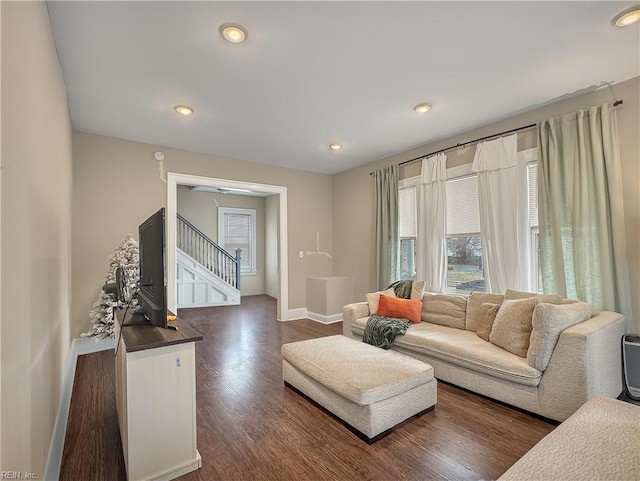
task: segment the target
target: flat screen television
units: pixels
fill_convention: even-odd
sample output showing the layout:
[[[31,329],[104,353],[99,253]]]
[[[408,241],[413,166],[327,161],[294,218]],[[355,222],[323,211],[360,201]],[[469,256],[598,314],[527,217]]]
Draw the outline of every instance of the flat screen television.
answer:
[[[151,216],[139,226],[139,254],[140,282],[138,296],[139,308],[138,312],[142,312],[147,320],[153,325],[158,327],[167,328],[166,276],[165,271],[165,208],[163,207]]]

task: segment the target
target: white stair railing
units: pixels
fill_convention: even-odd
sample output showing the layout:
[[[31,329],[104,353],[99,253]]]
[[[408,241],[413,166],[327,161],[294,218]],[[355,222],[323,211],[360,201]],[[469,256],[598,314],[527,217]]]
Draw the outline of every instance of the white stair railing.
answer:
[[[241,249],[236,249],[234,257],[198,229],[181,215],[177,213],[177,247],[182,250],[211,272],[228,284],[236,289],[240,290],[240,275]]]

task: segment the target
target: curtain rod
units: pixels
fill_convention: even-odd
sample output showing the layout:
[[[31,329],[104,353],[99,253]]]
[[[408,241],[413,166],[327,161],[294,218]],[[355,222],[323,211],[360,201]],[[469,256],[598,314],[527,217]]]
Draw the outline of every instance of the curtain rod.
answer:
[[[422,155],[418,157],[401,162],[396,165],[400,166],[415,162],[434,155],[450,150],[462,147],[495,137],[499,137],[507,134],[515,132],[532,128],[538,125],[534,123],[528,125],[494,134],[482,137],[474,140],[456,143],[455,145],[445,148],[436,151],[431,153]],[[374,172],[370,172],[370,176],[374,174]]]
[[[431,156],[447,151],[483,141],[495,137],[499,137],[511,133],[532,128],[538,125],[535,123],[524,126],[482,137],[471,141],[461,142],[449,147],[440,150],[398,163],[397,165],[400,166],[418,161]],[[623,104],[623,100],[619,99],[614,101],[613,106],[615,108]],[[374,172],[370,172],[370,176],[374,174]]]
[[[422,159],[428,157],[453,149],[462,147],[466,147],[467,145],[477,143],[495,137],[500,137],[505,135],[523,130],[529,129],[537,126],[537,124],[532,124],[490,135],[470,141],[460,142],[450,147],[438,150],[438,151],[412,159],[401,162],[397,165],[403,165],[417,161]]]

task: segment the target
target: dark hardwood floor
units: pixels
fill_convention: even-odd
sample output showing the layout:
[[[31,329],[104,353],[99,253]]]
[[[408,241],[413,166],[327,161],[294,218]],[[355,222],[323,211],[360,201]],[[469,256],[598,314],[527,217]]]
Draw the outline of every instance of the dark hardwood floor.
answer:
[[[438,403],[434,410],[402,425],[373,445],[366,444],[334,417],[282,384],[280,346],[287,342],[341,333],[341,323],[324,325],[308,320],[276,322],[276,301],[268,296],[243,297],[241,306],[179,310],[179,316],[203,334],[204,340],[196,343],[198,447],[203,459],[203,468],[179,478],[186,480],[341,480],[464,480],[495,479],[555,427],[553,423],[442,382],[438,385]],[[115,404],[113,350],[79,357],[60,474],[60,480],[108,480],[125,479]]]
[[[126,479],[125,468],[117,418],[115,388],[115,368],[114,349],[85,355],[78,356],[63,450],[59,481],[77,481]]]

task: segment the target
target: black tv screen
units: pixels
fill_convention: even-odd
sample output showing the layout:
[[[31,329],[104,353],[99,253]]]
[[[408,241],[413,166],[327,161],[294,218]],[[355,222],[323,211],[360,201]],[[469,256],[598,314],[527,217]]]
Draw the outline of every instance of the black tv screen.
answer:
[[[158,327],[167,328],[167,313],[165,263],[165,209],[161,208],[139,226],[139,252],[140,274],[140,284],[138,296],[140,307],[151,324]]]

